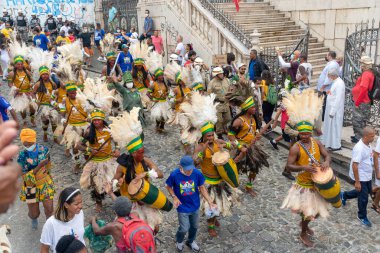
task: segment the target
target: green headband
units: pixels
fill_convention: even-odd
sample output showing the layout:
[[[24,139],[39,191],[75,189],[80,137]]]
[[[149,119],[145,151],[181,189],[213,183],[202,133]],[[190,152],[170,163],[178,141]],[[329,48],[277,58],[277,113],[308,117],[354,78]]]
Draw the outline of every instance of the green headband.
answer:
[[[127,150],[130,152],[128,153],[133,153],[139,149],[143,148],[143,144],[142,140],[140,136],[137,137],[128,143],[127,148]]]
[[[297,124],[297,131],[301,133],[312,133],[314,128],[312,123],[311,123],[307,121],[302,121],[298,123]]]

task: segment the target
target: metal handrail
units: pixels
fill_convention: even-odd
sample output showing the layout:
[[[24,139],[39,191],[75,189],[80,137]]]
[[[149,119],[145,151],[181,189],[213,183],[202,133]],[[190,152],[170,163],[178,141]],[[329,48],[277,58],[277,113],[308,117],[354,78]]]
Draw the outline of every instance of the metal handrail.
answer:
[[[212,2],[209,0],[199,0],[203,7],[212,13],[213,16],[238,39],[239,39],[246,48],[250,49],[252,46],[252,44],[250,39],[247,35],[246,36],[247,32],[233,21],[231,19],[228,14],[224,13],[221,9],[214,5],[213,3],[218,3],[218,0],[217,1],[213,0]]]

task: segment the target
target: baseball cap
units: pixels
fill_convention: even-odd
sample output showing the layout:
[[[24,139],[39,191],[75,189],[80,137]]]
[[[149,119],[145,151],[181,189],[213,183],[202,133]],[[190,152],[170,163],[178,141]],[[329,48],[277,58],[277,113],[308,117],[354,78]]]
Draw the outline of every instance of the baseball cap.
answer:
[[[124,44],[120,47],[123,49],[125,48],[129,48],[130,47],[126,44]]]
[[[180,162],[180,166],[186,171],[187,171],[191,170],[196,169],[194,162],[191,156],[185,156],[181,158]]]

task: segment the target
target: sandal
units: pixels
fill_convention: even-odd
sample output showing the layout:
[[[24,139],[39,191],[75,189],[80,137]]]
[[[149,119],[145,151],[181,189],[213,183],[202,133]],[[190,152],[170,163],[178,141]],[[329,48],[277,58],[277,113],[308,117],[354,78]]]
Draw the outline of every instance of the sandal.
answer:
[[[379,214],[380,214],[380,207],[377,207],[373,204],[371,208],[376,212]]]

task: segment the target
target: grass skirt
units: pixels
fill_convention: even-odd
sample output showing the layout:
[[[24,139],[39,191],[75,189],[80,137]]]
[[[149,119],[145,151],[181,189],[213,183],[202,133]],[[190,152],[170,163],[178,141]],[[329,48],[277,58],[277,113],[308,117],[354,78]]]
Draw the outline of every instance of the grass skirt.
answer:
[[[215,185],[211,185],[206,183],[205,186],[207,190],[212,201],[217,204],[220,214],[225,217],[232,215],[231,206],[240,206],[240,200],[239,195],[243,193],[237,188],[233,188],[229,186],[226,182],[222,182]],[[206,200],[202,196],[201,201],[201,210],[205,213],[210,207]]]
[[[100,194],[104,193],[104,184],[107,182],[111,182],[116,172],[116,169],[118,165],[115,158],[112,157],[107,160],[99,162],[91,161],[88,162],[83,169],[83,171],[80,180],[80,185],[82,189],[86,189],[93,188],[96,192]]]
[[[27,111],[30,107],[34,108],[35,110],[37,109],[37,105],[34,101],[33,103],[31,99],[26,93],[20,93],[15,97],[14,98],[15,92],[15,87],[12,87],[10,93],[10,98],[11,96],[10,103],[15,111],[16,112],[23,112]]]
[[[137,216],[141,219],[147,222],[150,227],[154,230],[156,226],[160,225],[162,223],[163,217],[163,216],[160,210],[152,208],[140,202],[133,202],[132,207],[131,214],[133,214]]]
[[[318,215],[324,218],[329,216],[328,209],[329,204],[324,200],[314,188],[306,188],[301,186],[295,183],[290,189],[281,207],[282,208],[290,208],[293,212],[302,214],[306,217],[313,219]]]
[[[259,173],[263,166],[268,167],[269,167],[269,164],[267,160],[269,157],[260,147],[254,144],[249,147],[247,151],[246,156],[240,161],[237,164],[238,169],[240,173],[249,173],[251,172],[257,174]]]
[[[41,105],[40,108],[40,112],[41,118],[49,119],[53,122],[50,123],[57,125],[58,121],[59,114],[58,113],[54,108],[48,105]]]
[[[162,121],[160,120],[166,121],[170,118],[172,114],[170,104],[166,101],[162,102],[156,102],[151,109],[151,116],[152,120],[157,121]]]
[[[79,126],[75,126],[68,124],[65,130],[65,132],[62,139],[61,144],[65,144],[66,148],[69,149],[73,147],[80,141],[83,134],[86,130],[87,129],[89,124],[87,122],[86,124]]]

